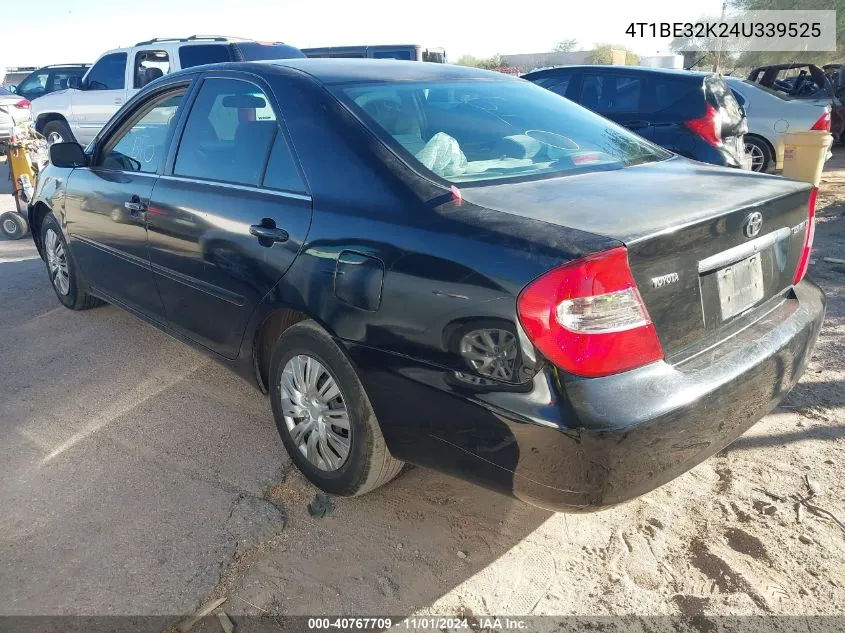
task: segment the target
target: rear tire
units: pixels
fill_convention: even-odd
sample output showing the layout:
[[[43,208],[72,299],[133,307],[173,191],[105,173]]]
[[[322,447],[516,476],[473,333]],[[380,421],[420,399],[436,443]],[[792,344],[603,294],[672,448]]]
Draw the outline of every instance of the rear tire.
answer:
[[[53,214],[49,213],[44,218],[41,228],[41,243],[43,247],[45,264],[53,288],[59,300],[65,307],[75,310],[84,310],[103,305],[103,301],[87,293],[87,285],[80,275],[57,220]]]
[[[390,454],[369,400],[351,362],[329,335],[313,321],[307,320],[290,327],[278,338],[270,366],[270,397],[278,432],[292,460],[303,474],[316,486],[328,493],[344,496],[361,495],[387,483],[399,474],[404,464]],[[331,379],[339,395],[320,403],[319,392],[334,393]],[[345,407],[345,419],[339,427],[331,422],[343,419],[335,416]],[[346,447],[346,455],[343,450],[335,451],[335,447]],[[310,369],[302,369],[305,362]]]
[[[62,120],[51,120],[45,124],[42,133],[49,145],[58,142],[77,142],[68,125]]]
[[[28,233],[29,229],[28,223],[25,217],[19,213],[11,211],[0,215],[0,230],[7,238],[15,240],[23,238]]]
[[[767,173],[772,163],[772,151],[768,144],[763,140],[757,137],[746,135],[744,140],[746,153],[751,155],[752,163],[752,171],[760,173]]]

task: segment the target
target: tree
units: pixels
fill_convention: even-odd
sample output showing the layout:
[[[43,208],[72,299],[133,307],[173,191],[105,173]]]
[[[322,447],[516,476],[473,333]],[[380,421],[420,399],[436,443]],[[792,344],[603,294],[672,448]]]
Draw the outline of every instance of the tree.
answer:
[[[570,52],[576,49],[578,45],[577,39],[571,38],[573,39],[568,39],[562,40],[555,45],[552,52]]]
[[[459,65],[484,69],[495,69],[504,66],[501,55],[497,54],[486,58],[478,58],[469,54],[461,56],[455,64]]]
[[[458,65],[469,67],[480,67],[479,65],[481,60],[473,55],[466,54],[459,57],[455,63]]]
[[[587,64],[598,64],[609,65],[614,63],[613,55],[613,51],[625,51],[625,65],[639,65],[640,59],[637,54],[623,46],[607,44],[599,44],[596,47],[585,60]]]
[[[845,59],[845,0],[729,0],[731,7],[740,11],[763,10],[836,10],[836,52],[830,51],[826,52],[816,51],[799,52],[795,51],[748,51],[739,55],[738,64],[746,68],[762,65],[781,63],[797,62],[822,64]]]

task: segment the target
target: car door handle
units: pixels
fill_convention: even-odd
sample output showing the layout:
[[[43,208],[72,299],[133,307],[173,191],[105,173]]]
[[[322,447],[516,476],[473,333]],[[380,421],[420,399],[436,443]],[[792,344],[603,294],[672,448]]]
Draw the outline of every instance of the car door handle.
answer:
[[[289,233],[283,229],[272,226],[268,226],[264,224],[258,225],[251,225],[249,229],[250,234],[259,238],[261,242],[268,241],[270,246],[275,242],[286,242],[289,238]]]
[[[147,205],[137,200],[132,200],[124,203],[124,207],[133,214],[140,213],[146,211]]]

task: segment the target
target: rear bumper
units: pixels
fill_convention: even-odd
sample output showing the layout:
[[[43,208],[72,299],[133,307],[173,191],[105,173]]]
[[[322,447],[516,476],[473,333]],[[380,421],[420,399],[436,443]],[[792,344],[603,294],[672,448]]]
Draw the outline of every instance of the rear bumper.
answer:
[[[621,374],[597,379],[572,379],[546,367],[528,385],[479,388],[461,385],[454,375],[379,352],[350,347],[392,452],[397,458],[432,467],[510,494],[535,505],[558,511],[590,511],[629,500],[668,482],[728,445],[778,404],[799,379],[805,369],[821,327],[825,306],[824,294],[811,282],[803,281],[773,310],[725,343],[676,367],[662,362]]]

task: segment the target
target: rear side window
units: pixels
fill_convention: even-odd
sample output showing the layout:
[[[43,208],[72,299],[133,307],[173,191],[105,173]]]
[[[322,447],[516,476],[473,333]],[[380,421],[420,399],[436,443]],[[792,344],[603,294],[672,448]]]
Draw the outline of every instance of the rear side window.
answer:
[[[141,88],[170,72],[170,63],[168,53],[163,50],[143,50],[136,53],[134,69],[133,75],[135,88]]]
[[[267,166],[262,186],[272,189],[303,193],[305,190],[290,149],[280,129],[276,135]]]
[[[581,104],[588,108],[604,113],[615,113],[638,112],[642,110],[643,79],[639,77],[609,74],[595,75],[585,74],[582,89]]]
[[[561,72],[550,75],[543,76],[536,79],[531,79],[532,82],[553,92],[565,97],[572,78],[572,72]]]
[[[127,57],[126,53],[112,53],[101,58],[91,69],[87,76],[87,84],[89,90],[109,90],[124,89],[125,85],[125,76]]]
[[[200,65],[225,62],[231,61],[231,54],[228,45],[214,44],[195,45],[183,46],[179,49],[180,66],[182,69]]]
[[[228,79],[207,79],[203,83],[188,117],[179,147],[174,168],[176,175],[256,186],[260,183],[264,165],[276,132],[277,124],[275,114],[266,95],[256,85],[243,81]]]
[[[652,79],[654,87],[654,93],[655,111],[660,111],[675,107],[682,102],[686,103],[688,100],[693,99],[700,103],[702,98],[702,91],[700,80],[696,81],[680,80],[673,77],[662,77],[656,76]]]

